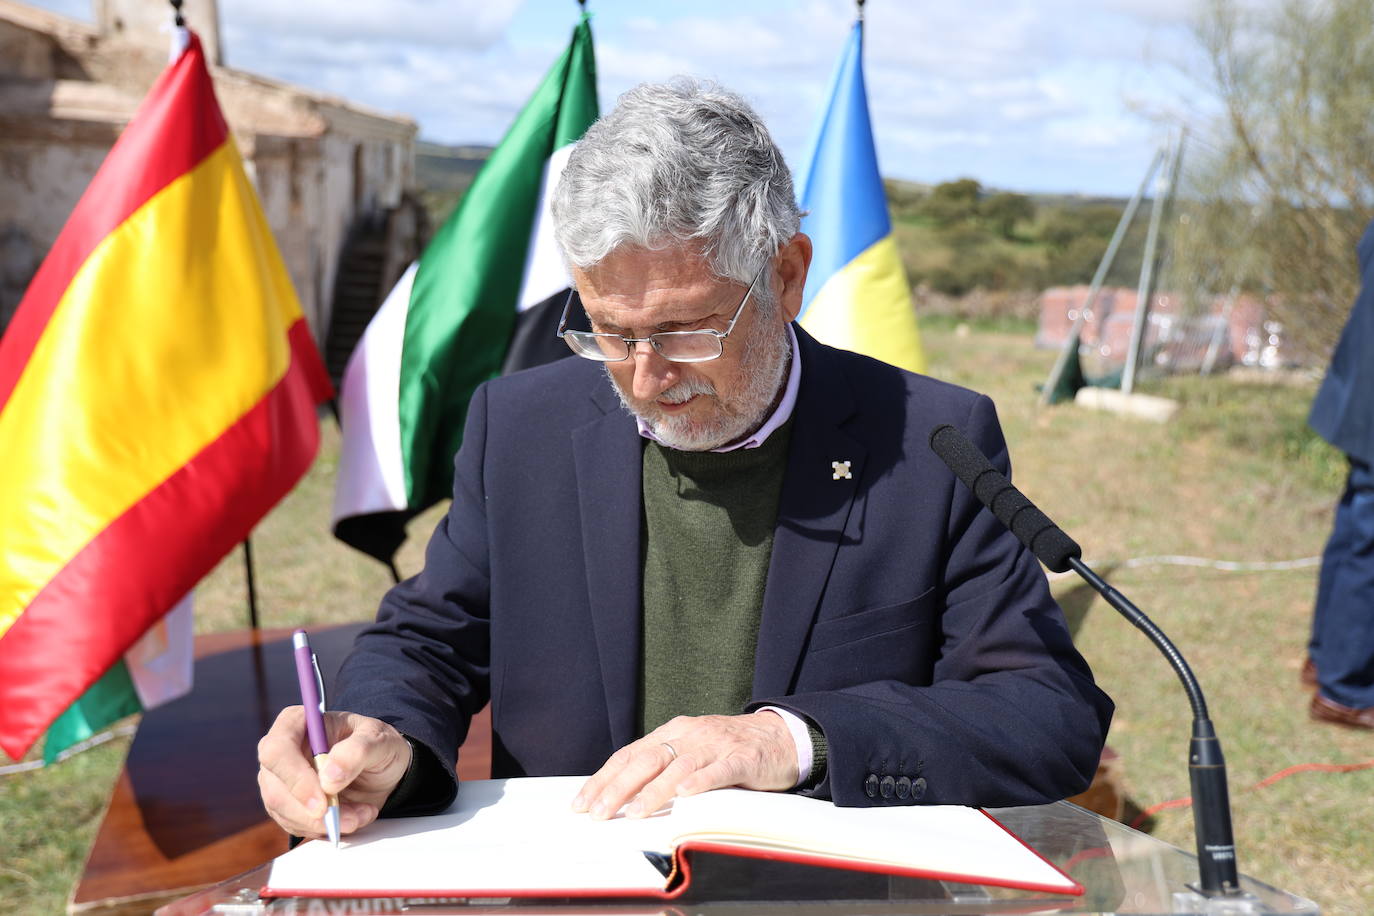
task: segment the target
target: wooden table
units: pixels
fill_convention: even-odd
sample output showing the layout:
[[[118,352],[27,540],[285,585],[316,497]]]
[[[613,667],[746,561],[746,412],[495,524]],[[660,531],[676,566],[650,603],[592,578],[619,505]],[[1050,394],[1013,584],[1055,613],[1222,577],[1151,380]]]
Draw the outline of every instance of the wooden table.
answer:
[[[237,874],[286,851],[287,837],[263,812],[257,789],[256,744],[282,707],[300,703],[288,629],[202,635],[195,639],[195,686],[190,694],[143,715],[81,877],[68,903],[69,914],[140,914]],[[311,631],[311,643],[320,661],[327,688],[362,623]],[[460,779],[487,778],[490,765],[490,724],[486,710],[476,719],[460,759]]]

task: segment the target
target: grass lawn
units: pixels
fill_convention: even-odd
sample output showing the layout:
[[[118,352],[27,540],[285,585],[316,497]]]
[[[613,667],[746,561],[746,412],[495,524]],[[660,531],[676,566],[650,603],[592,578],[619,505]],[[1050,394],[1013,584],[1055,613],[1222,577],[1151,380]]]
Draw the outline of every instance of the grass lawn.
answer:
[[[932,322],[923,329],[933,375],[985,391],[995,398],[1011,447],[1016,482],[1082,544],[1088,561],[1152,617],[1179,645],[1201,680],[1228,757],[1240,869],[1317,901],[1328,915],[1374,911],[1374,835],[1362,817],[1374,789],[1374,769],[1347,774],[1302,772],[1262,789],[1250,788],[1270,774],[1300,763],[1351,763],[1374,758],[1372,736],[1309,723],[1299,677],[1317,569],[1239,573],[1179,566],[1126,566],[1131,558],[1179,554],[1227,560],[1276,561],[1319,555],[1344,473],[1339,456],[1304,431],[1302,420],[1316,383],[1269,386],[1224,379],[1178,379],[1144,388],[1178,398],[1185,405],[1172,423],[1162,426],[1066,406],[1037,410],[1035,387],[1048,371],[1055,354],[1032,349],[1031,334],[957,329]],[[1077,627],[1077,641],[1118,708],[1109,741],[1122,757],[1128,794],[1139,809],[1188,795],[1186,760],[1189,714],[1186,699],[1167,663],[1140,633],[1069,578],[1053,585]],[[60,913],[79,872],[129,739],[118,739],[49,769],[0,779],[0,898],[11,913]],[[332,540],[327,518],[339,442],[329,420],[322,455],[304,482],[259,528],[254,537],[260,610],[264,627],[341,622],[370,617],[390,578],[381,567]],[[241,554],[235,551],[197,590],[198,627],[203,631],[239,628],[246,622]],[[1183,809],[1161,811],[1148,826],[1157,836],[1190,850],[1192,817]],[[403,574],[420,568],[423,535],[400,555]],[[428,533],[434,512],[411,529]]]

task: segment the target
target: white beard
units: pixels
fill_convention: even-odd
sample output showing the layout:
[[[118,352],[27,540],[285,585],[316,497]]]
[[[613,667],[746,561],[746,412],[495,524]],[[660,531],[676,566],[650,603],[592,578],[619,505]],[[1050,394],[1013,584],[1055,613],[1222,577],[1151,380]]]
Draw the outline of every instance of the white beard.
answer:
[[[659,394],[655,401],[644,402],[631,398],[607,370],[623,407],[647,424],[657,439],[666,446],[683,451],[708,451],[746,437],[763,425],[784,382],[789,363],[790,349],[789,335],[784,327],[773,333],[768,322],[758,321],[745,341],[740,367],[755,367],[741,390],[727,401],[719,399],[714,385],[707,379],[698,377],[686,379]],[[714,398],[715,411],[706,418],[664,414],[655,402],[681,403],[695,396]]]

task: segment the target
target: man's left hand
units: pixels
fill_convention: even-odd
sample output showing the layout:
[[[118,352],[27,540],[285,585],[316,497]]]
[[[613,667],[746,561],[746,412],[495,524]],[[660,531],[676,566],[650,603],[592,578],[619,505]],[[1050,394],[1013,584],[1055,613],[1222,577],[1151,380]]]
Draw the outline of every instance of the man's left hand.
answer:
[[[679,716],[617,751],[584,785],[573,801],[573,809],[600,819],[612,817],[625,805],[625,815],[640,818],[656,812],[672,798],[729,786],[780,792],[795,787],[798,778],[797,751],[790,733],[781,716],[767,710],[735,716],[710,715],[697,717]]]

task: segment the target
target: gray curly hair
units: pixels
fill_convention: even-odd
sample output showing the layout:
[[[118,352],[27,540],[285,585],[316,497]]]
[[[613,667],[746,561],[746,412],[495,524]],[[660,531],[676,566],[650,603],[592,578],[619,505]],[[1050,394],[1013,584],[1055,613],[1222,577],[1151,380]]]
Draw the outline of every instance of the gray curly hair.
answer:
[[[653,251],[681,244],[696,245],[717,277],[748,284],[763,262],[797,233],[801,218],[788,165],[756,112],[740,96],[713,83],[678,77],[665,84],[643,84],[622,95],[613,111],[593,124],[571,153],[551,202],[556,238],[569,264],[585,270],[625,244]],[[762,282],[755,291],[762,304],[771,302],[770,283]]]

